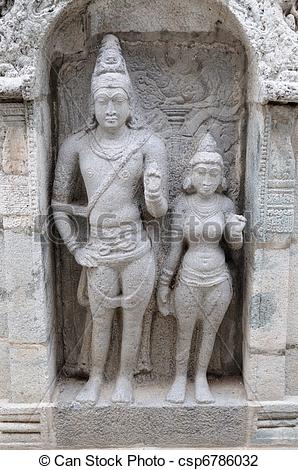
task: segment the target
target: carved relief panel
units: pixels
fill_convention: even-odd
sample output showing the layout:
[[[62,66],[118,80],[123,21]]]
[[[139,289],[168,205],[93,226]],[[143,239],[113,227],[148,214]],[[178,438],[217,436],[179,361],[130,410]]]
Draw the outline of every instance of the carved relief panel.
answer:
[[[4,16],[9,12],[12,7],[14,3],[14,0],[0,0],[0,18]]]
[[[293,132],[294,120],[294,113],[290,111],[288,107],[280,106],[275,106],[266,109],[263,150],[261,155],[260,170],[260,188],[259,192],[260,210],[260,233],[263,239],[267,240],[277,235],[286,235],[292,233],[294,228],[294,213],[295,179],[296,163],[291,138]]]
[[[211,130],[224,155],[225,174],[228,188],[227,194],[232,198],[238,209],[242,209],[242,185],[244,177],[245,159],[242,134],[245,124],[245,55],[239,44],[226,38],[222,43],[209,36],[207,43],[202,36],[193,37],[189,35],[165,35],[157,39],[149,34],[140,36],[119,34],[136,95],[133,105],[133,117],[138,125],[144,123],[165,139],[168,153],[170,202],[178,195],[188,167],[188,163],[202,135]],[[70,133],[85,126],[90,116],[90,79],[97,51],[93,51],[87,59],[79,60],[75,57],[69,57],[60,69],[57,82],[56,119],[59,146]],[[85,311],[77,304],[76,293],[80,270],[64,247],[60,247],[57,253],[57,272],[59,280],[59,319],[60,339],[63,351],[60,357],[60,365],[66,363],[65,371],[72,374],[75,369],[81,343]],[[145,316],[142,348],[140,358],[140,371],[153,371],[154,376],[167,378],[172,374],[175,338],[175,322],[171,319],[160,318],[153,298]],[[241,281],[235,283],[235,294],[228,313],[219,333],[211,368],[215,373],[240,374],[241,350]],[[118,344],[112,337],[108,375],[112,375],[117,361]],[[155,247],[160,263],[166,248],[166,229],[162,243],[158,238]],[[82,201],[85,199],[82,182],[78,180],[76,184]],[[230,258],[231,268],[234,278],[241,279],[242,273],[236,271]],[[114,322],[114,337],[118,335],[118,323]],[[197,353],[193,349],[192,358]],[[151,217],[146,216],[149,224]]]
[[[26,130],[25,108],[23,104],[13,103],[3,103],[0,107],[0,122],[1,126],[0,131],[0,144],[1,162],[2,172],[9,174],[27,174],[27,153]]]
[[[298,30],[298,4],[297,0],[278,0],[278,4],[279,3],[286,21],[291,28],[296,31]]]

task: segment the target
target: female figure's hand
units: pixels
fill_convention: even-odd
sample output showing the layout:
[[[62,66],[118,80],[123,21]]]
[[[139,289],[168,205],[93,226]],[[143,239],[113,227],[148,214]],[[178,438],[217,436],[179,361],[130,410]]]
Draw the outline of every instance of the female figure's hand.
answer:
[[[169,286],[164,285],[160,285],[157,292],[157,303],[159,311],[163,316],[167,316],[172,314],[171,309],[171,305],[170,300],[171,290]]]
[[[229,230],[231,238],[240,238],[245,227],[247,220],[244,216],[235,214],[230,214],[227,219],[227,223]]]

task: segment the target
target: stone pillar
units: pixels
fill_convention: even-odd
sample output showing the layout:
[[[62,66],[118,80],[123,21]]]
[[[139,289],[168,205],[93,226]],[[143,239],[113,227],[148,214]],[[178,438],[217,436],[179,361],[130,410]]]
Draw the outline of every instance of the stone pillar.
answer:
[[[4,238],[3,225],[1,220],[0,235],[0,400],[8,398],[10,393],[10,371],[9,356],[8,333],[8,323],[7,314],[5,306],[7,295],[5,288],[5,278],[4,255]]]
[[[289,299],[289,272],[291,235],[294,227],[294,208],[295,162],[291,140],[293,125],[293,113],[291,107],[286,105],[272,105],[263,107],[252,106],[250,111],[251,122],[248,135],[249,147],[247,158],[247,207],[250,219],[250,228],[246,245],[246,265],[244,327],[244,368],[243,373],[247,395],[250,400],[282,400],[286,392],[285,362],[287,338],[287,322]]]
[[[296,105],[294,109],[295,125],[292,139],[296,165],[295,204],[295,215],[294,232],[292,238],[290,253],[290,269],[289,292],[289,306],[287,332],[286,367],[286,391],[288,395],[298,395],[298,316],[297,312],[298,300],[298,290],[297,286],[298,282],[298,159],[298,106]]]
[[[0,237],[2,261],[0,274],[2,281],[0,327],[0,398],[16,403],[39,403],[48,401],[54,384],[55,371],[52,326],[52,318],[49,312],[49,301],[47,291],[46,258],[46,249],[43,245],[37,222],[39,212],[38,139],[38,131],[33,122],[33,105],[29,103],[0,103],[0,126],[3,130],[0,141],[1,168],[0,175],[0,215],[2,222]],[[38,110],[34,110],[34,119],[39,120]]]

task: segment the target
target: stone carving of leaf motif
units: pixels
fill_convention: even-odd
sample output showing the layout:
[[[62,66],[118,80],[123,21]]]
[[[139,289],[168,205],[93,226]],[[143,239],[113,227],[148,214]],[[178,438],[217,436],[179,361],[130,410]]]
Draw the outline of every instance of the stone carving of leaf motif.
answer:
[[[209,109],[210,114],[223,120],[225,119],[229,119],[238,112],[241,104],[241,94],[237,82],[223,73],[222,70],[213,71],[213,67],[208,66],[204,68],[200,77],[201,84],[205,86],[205,98],[198,100],[196,104],[199,109],[206,108],[204,109]],[[233,85],[227,88],[226,84],[230,83]]]
[[[34,0],[32,7],[35,14],[40,14],[47,13],[53,11],[59,2],[59,0]]]
[[[298,31],[298,1],[296,0],[277,0],[277,1],[280,6],[282,10],[282,12],[287,23],[291,29]]]
[[[180,49],[176,48],[170,55],[167,51],[164,55],[159,55],[156,59],[156,66],[155,73],[152,75],[159,86],[161,86],[159,77],[167,77],[163,84],[163,92],[167,98],[171,98],[173,103],[179,103],[181,104],[187,101],[193,101],[197,89],[198,91],[198,78],[196,73],[196,77],[192,76],[192,75],[197,67],[193,63],[193,62],[187,53],[184,54]],[[185,82],[185,77],[187,77],[187,82]]]
[[[82,93],[82,83],[86,84],[82,78],[85,74],[87,65],[85,60],[79,62],[74,64],[65,64],[59,72],[59,92],[61,105],[66,116],[66,119],[61,123],[60,121],[60,131],[64,138],[72,132],[77,131],[86,126],[88,118],[90,117],[90,88],[88,83],[86,88]]]
[[[172,70],[175,74],[184,75],[188,75],[194,71],[194,66],[195,64],[192,59],[190,55],[189,48],[181,47],[174,47],[164,53],[157,56],[156,61],[157,65],[160,70],[168,70],[171,75]]]
[[[170,78],[159,70],[157,66],[153,67],[147,71],[148,77],[153,80],[154,80],[160,90],[166,90],[170,83]]]
[[[226,73],[226,63],[217,59],[215,64],[214,60],[210,66],[210,57],[203,63],[198,60],[194,60],[194,51],[183,48],[174,48],[171,53],[158,54],[154,57],[151,57],[150,65],[146,71],[146,77],[140,73],[139,82],[137,86],[142,95],[147,89],[146,109],[150,104],[156,106],[163,102],[163,94],[166,98],[165,103],[169,105],[174,104],[182,104],[190,102],[194,107],[195,103],[200,103],[200,107],[211,107],[220,106],[225,99],[225,106],[232,106],[239,102],[238,88],[232,87],[229,93],[229,99],[226,99],[227,92],[225,86],[225,82],[230,83],[232,77],[223,78]],[[134,64],[133,69],[137,70],[137,64]],[[143,56],[146,56],[144,49]],[[187,76],[187,81],[183,78]]]
[[[167,140],[178,133],[191,139],[197,132],[201,124],[212,116],[223,121],[228,120],[238,112],[241,101],[240,85],[236,82],[241,78],[237,72],[239,65],[233,62],[233,56],[224,49],[202,48],[197,45],[190,47],[174,45],[170,53],[167,48],[157,46],[151,49],[144,43],[137,43],[137,45],[126,44],[126,54],[139,103],[139,107],[145,116],[145,121],[154,131],[160,133]],[[179,132],[177,127],[173,130],[171,114],[176,111],[186,117]]]
[[[152,109],[159,106],[164,102],[165,98],[159,89],[155,81],[149,78],[146,72],[138,72],[135,74],[135,78],[134,82],[137,88],[137,90],[142,98],[142,103],[145,109]]]
[[[154,81],[159,89],[165,89],[169,84],[169,78],[167,75],[157,62],[157,58],[155,53],[155,49],[150,50],[143,44],[137,42],[137,45],[126,49],[124,46],[124,53],[128,63],[130,72],[141,72],[145,70],[148,78],[149,79]],[[141,61],[138,59],[141,57]]]
[[[262,27],[260,11],[264,8],[264,0],[257,0],[253,2],[251,2],[250,7],[249,9],[247,5],[247,0],[230,0],[231,3],[234,11],[238,12],[245,16],[249,19],[251,28]]]
[[[169,123],[165,114],[158,109],[155,109],[151,111],[146,113],[146,124],[150,126],[154,132],[159,134],[163,136],[163,138],[167,139],[171,137],[172,133],[171,127]]]
[[[14,0],[0,0],[0,17],[2,17],[6,15],[10,10],[12,7],[14,3]]]

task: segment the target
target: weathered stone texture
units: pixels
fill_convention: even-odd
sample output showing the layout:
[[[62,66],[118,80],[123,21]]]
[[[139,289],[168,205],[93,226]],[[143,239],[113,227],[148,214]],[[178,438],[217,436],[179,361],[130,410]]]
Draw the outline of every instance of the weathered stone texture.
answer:
[[[53,384],[49,375],[48,370],[50,362],[48,347],[43,345],[39,346],[35,345],[16,345],[10,345],[10,363],[11,385],[11,399],[12,403],[38,403],[47,402],[53,389]]]
[[[179,193],[185,176],[189,170],[188,163],[196,146],[206,131],[211,130],[224,154],[224,172],[228,188],[228,194],[236,204],[238,212],[242,210],[241,186],[245,168],[243,140],[245,113],[242,107],[245,96],[245,59],[244,52],[238,41],[224,34],[212,35],[207,42],[205,35],[197,35],[195,42],[191,34],[164,34],[156,38],[155,34],[131,34],[121,35],[123,49],[137,98],[133,111],[139,121],[155,131],[166,143],[169,166],[170,205]],[[90,79],[96,57],[96,50],[83,59],[70,56],[59,70],[57,88],[57,108],[60,116],[57,140],[61,144],[68,135],[83,127],[90,114]],[[79,280],[80,270],[67,251],[59,248],[57,255],[62,260],[58,275],[61,279],[63,311],[59,309],[58,315],[63,317],[64,356],[67,368],[72,369],[75,364],[84,325],[85,311],[76,301],[76,287]],[[238,374],[241,361],[241,314],[241,287],[237,261],[230,260],[234,281],[234,298],[219,333],[211,366],[213,373]],[[152,343],[151,354],[154,376],[162,380],[170,378],[172,374],[171,364],[174,349],[175,333],[171,334],[171,320],[164,321],[156,312],[154,299],[145,317],[146,325],[140,361],[145,369],[151,368],[151,363],[143,359],[151,356],[148,347],[152,321]],[[84,192],[77,187],[75,195],[77,199],[84,202]],[[113,376],[115,359],[114,355],[107,373]],[[193,371],[194,355],[193,350],[191,360]],[[171,52],[167,49],[170,40]],[[76,112],[78,104],[81,112]],[[70,279],[69,272],[74,273]]]
[[[39,245],[39,239],[33,235],[24,236],[24,234],[6,230],[5,233],[5,246],[6,260],[11,259],[10,263],[6,265],[6,279],[7,309],[9,333],[9,340],[24,343],[44,343],[48,339],[49,333],[49,320],[46,313],[45,307],[45,299],[42,294],[43,290],[43,272],[41,264],[42,260],[38,260]],[[26,278],[27,284],[23,283]]]
[[[1,338],[0,341],[0,396],[0,400],[6,400],[11,398],[10,395],[10,367],[9,348],[9,344],[5,339]]]
[[[177,0],[161,2],[157,0],[52,0],[46,1],[5,0],[0,7],[0,377],[0,447],[38,448],[42,446],[193,445],[297,446],[298,386],[297,361],[298,342],[297,289],[298,267],[298,163],[298,34],[295,2],[279,0]],[[199,406],[192,402],[183,407],[165,406],[166,387],[160,391],[158,383],[167,382],[174,372],[175,320],[160,318],[153,298],[148,310],[145,323],[145,339],[141,352],[141,368],[152,371],[137,378],[137,405],[123,409],[106,402],[91,408],[73,408],[73,398],[79,387],[78,381],[71,382],[71,403],[65,396],[55,405],[53,422],[50,411],[52,404],[46,404],[38,416],[28,404],[52,401],[58,364],[72,375],[76,367],[84,318],[75,298],[80,269],[63,249],[55,252],[44,236],[44,219],[49,207],[57,150],[65,137],[84,125],[89,114],[90,94],[89,82],[99,42],[107,31],[120,36],[138,98],[137,107],[145,117],[144,122],[165,138],[170,162],[170,190],[172,199],[178,193],[192,149],[189,142],[212,127],[224,151],[225,173],[229,186],[229,195],[248,219],[243,260],[231,257],[228,262],[239,267],[233,273],[236,292],[218,337],[210,371],[236,374],[241,368],[247,399],[242,386],[231,386],[240,399],[235,402],[221,381],[214,406]],[[109,353],[108,379],[115,375],[119,351],[118,342]],[[118,338],[120,325],[115,322],[112,339]],[[194,369],[195,351],[193,347],[190,363],[190,375]],[[146,393],[146,386],[151,387],[153,401]],[[172,117],[182,119],[183,125],[179,127]],[[20,425],[27,433],[19,435]],[[10,432],[1,434],[1,426]]]
[[[249,348],[245,348],[243,370],[244,368],[243,377],[248,400],[250,400],[258,402],[266,400],[283,400],[285,396],[285,354],[275,354],[250,353]]]
[[[6,104],[2,103],[0,106],[0,118],[2,138],[0,145],[2,156],[1,167],[2,165],[2,171],[6,174],[13,174],[18,175],[27,173],[27,139],[26,130],[25,109],[23,104],[13,103]]]

